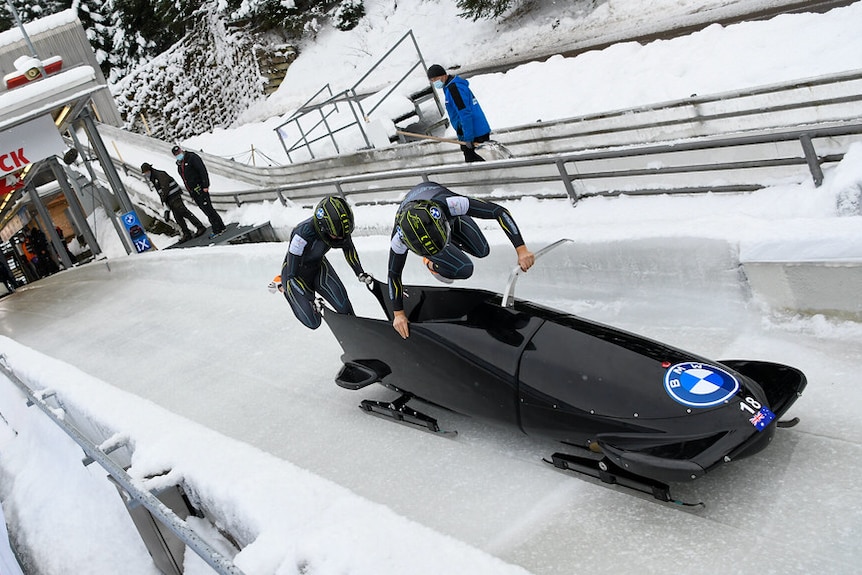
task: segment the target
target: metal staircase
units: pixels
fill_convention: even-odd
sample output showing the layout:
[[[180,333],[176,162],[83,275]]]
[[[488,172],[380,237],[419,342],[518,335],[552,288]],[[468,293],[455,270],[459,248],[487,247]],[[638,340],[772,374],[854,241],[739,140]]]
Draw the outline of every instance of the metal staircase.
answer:
[[[334,92],[330,84],[326,84],[311,97],[289,118],[275,129],[290,163],[294,163],[296,154],[301,151],[311,159],[316,159],[313,144],[327,140],[340,154],[339,143],[335,135],[349,131],[358,132],[363,139],[368,150],[376,147],[372,141],[375,137],[370,133],[372,116],[400,87],[408,82],[418,68],[424,77],[427,66],[411,29],[400,39],[352,86],[339,92]],[[436,117],[431,121],[439,123],[439,119],[444,116],[444,110],[437,93],[429,87],[415,92],[409,97],[414,107],[391,119],[396,125],[414,117],[419,121],[423,120],[422,103],[433,99],[436,105]],[[415,54],[405,65],[399,66],[395,71],[402,74],[395,82],[389,81],[393,71],[387,72],[387,79],[375,78],[375,72],[403,46],[411,44]],[[352,119],[339,125],[333,123],[340,106],[345,107],[351,112]]]

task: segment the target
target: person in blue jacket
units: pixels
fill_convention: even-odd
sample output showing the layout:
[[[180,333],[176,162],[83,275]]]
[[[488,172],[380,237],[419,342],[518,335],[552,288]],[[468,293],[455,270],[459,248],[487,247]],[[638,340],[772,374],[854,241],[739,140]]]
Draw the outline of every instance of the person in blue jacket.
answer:
[[[436,89],[442,89],[445,96],[445,105],[450,122],[458,135],[458,139],[463,142],[461,148],[467,163],[485,160],[475,152],[475,146],[490,139],[491,129],[482,109],[469,87],[469,82],[461,77],[449,75],[442,66],[435,64],[428,68],[427,73],[428,78]]]
[[[465,252],[481,259],[490,253],[490,245],[473,218],[496,220],[515,248],[521,271],[527,271],[533,264],[536,256],[527,248],[516,223],[506,208],[494,203],[456,194],[436,182],[423,182],[413,187],[407,194],[398,208],[390,242],[388,273],[389,296],[393,306],[393,327],[404,339],[409,336],[408,320],[404,311],[403,300],[402,274],[408,251],[421,255],[428,270],[439,279],[450,284],[452,280],[469,278],[473,272],[473,263]]]
[[[341,248],[346,260],[359,280],[369,284],[372,280],[371,276],[365,273],[351,238],[354,222],[352,211],[346,201],[339,196],[328,196],[317,204],[312,217],[300,222],[291,233],[288,251],[283,262],[281,274],[274,279],[272,285],[284,294],[296,317],[308,328],[317,329],[323,320],[314,305],[315,292],[320,293],[338,314],[354,314],[346,289],[325,255],[332,248]]]

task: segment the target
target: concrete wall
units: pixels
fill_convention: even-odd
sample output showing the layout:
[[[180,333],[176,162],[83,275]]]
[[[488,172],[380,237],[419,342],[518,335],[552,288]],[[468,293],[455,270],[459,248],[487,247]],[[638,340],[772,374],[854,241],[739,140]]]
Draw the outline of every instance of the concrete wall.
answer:
[[[810,262],[746,262],[742,264],[753,294],[774,309],[807,314],[821,314],[856,321],[862,321],[862,261],[812,261]]]

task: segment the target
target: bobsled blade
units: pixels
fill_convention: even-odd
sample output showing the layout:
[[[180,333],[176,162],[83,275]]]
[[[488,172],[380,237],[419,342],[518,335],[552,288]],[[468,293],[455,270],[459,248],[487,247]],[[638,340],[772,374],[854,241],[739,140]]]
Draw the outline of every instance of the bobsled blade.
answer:
[[[385,402],[370,400],[363,400],[359,406],[364,412],[375,416],[436,434],[447,436],[457,436],[457,431],[444,430],[439,427],[437,420],[406,405],[410,398],[407,394],[392,402]]]
[[[667,484],[645,477],[640,476],[619,468],[606,459],[597,460],[564,453],[554,453],[549,460],[543,457],[543,461],[561,470],[573,472],[600,480],[603,484],[616,485],[628,490],[649,495],[661,502],[684,507],[704,507],[702,502],[690,503],[675,499],[670,495],[670,488]]]

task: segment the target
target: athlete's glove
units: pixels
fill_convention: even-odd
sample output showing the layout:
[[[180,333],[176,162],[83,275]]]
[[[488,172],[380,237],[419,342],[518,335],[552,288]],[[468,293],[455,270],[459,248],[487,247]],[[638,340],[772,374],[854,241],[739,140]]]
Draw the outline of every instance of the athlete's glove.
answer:
[[[368,273],[362,273],[357,276],[357,278],[359,281],[364,283],[368,286],[372,285],[374,279],[372,275]]]
[[[465,141],[464,146],[469,149],[473,149],[474,147],[474,143],[472,142],[466,142]]]
[[[170,210],[165,210],[164,214],[164,218],[165,222],[166,222],[170,221],[170,217],[171,213]]]
[[[277,275],[269,284],[268,289],[270,293],[275,293],[280,290],[281,286],[281,275]]]

